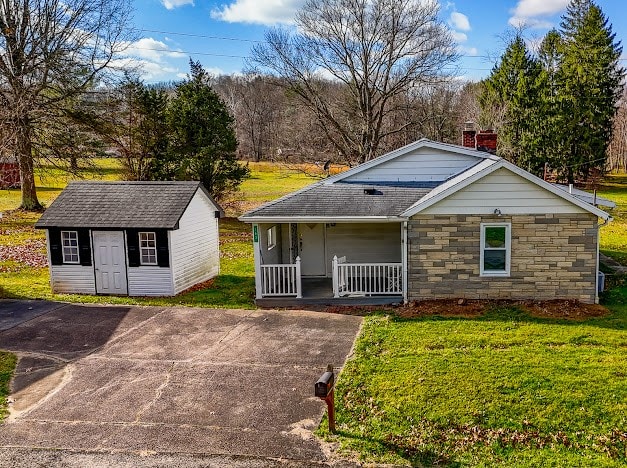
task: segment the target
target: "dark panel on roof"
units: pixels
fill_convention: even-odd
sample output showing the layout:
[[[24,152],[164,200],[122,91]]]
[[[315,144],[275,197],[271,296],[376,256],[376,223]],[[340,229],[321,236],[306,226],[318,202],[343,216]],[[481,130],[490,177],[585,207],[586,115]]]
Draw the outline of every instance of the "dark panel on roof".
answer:
[[[174,229],[198,188],[204,189],[200,182],[182,182],[71,182],[44,213],[36,224],[36,228],[55,227],[118,228],[159,228]]]
[[[300,217],[311,216],[324,217],[365,216],[397,216],[401,214],[408,208],[432,190],[432,188],[382,185],[334,183],[329,185],[322,184],[313,186],[307,190],[287,196],[246,213],[243,217],[264,216],[291,216]]]

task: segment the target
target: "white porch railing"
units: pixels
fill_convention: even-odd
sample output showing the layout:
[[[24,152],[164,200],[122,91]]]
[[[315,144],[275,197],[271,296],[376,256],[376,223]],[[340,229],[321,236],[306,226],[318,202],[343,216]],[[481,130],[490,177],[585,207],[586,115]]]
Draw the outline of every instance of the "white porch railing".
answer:
[[[297,257],[294,264],[261,264],[261,277],[262,297],[275,296],[294,296],[297,298],[302,298],[301,265],[300,257]]]
[[[403,295],[402,263],[346,263],[346,258],[334,256],[333,261],[333,285],[334,297],[338,297],[350,295]]]

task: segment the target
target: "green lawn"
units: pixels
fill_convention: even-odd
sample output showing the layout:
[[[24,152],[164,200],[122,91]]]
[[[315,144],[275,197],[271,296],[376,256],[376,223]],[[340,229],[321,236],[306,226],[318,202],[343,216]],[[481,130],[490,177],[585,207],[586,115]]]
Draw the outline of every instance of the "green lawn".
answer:
[[[14,371],[17,359],[15,355],[4,351],[0,351],[0,421],[3,420],[7,413],[7,398],[9,394],[9,384]]]
[[[601,229],[601,251],[605,254],[613,258],[623,264],[627,264],[627,175],[612,175],[607,178],[604,188],[600,192],[601,196],[611,199],[617,203],[617,207],[610,212],[614,220]]]
[[[533,318],[515,308],[493,308],[477,319],[434,317],[408,320],[385,315],[367,317],[354,356],[343,370],[337,390],[337,436],[332,436],[344,450],[357,452],[361,458],[371,461],[411,464],[415,466],[625,466],[627,462],[627,307],[627,291],[623,290],[622,301],[610,302],[611,316],[582,322]]]

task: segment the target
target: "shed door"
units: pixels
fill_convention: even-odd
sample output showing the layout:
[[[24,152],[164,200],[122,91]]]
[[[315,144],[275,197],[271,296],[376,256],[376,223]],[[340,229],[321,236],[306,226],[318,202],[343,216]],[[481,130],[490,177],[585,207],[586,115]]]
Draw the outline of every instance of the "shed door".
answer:
[[[301,274],[304,276],[326,276],[325,255],[325,241],[324,224],[320,223],[306,223],[298,225],[299,249],[299,253],[301,260]]]
[[[124,233],[120,231],[93,231],[94,266],[95,270],[96,286],[96,293],[103,294],[128,295],[126,267],[126,259],[124,243]]]

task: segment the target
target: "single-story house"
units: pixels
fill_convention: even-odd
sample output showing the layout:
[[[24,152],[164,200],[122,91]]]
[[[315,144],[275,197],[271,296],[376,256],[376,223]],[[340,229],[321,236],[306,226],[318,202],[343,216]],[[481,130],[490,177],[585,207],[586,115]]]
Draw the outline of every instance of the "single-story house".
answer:
[[[589,193],[551,184],[491,153],[497,141],[488,134],[472,135],[470,147],[439,143],[423,139],[247,212],[239,220],[252,224],[256,278],[256,299],[258,304],[273,305],[308,303],[379,303],[451,298],[484,299],[574,299],[593,304],[598,298],[598,251],[599,227],[612,219],[594,204],[614,205],[611,201],[594,198]]]
[[[224,213],[200,182],[93,182],[71,182],[38,220],[35,227],[46,230],[51,287],[54,293],[104,294],[138,296],[171,296],[219,274],[219,247],[218,218]]]

